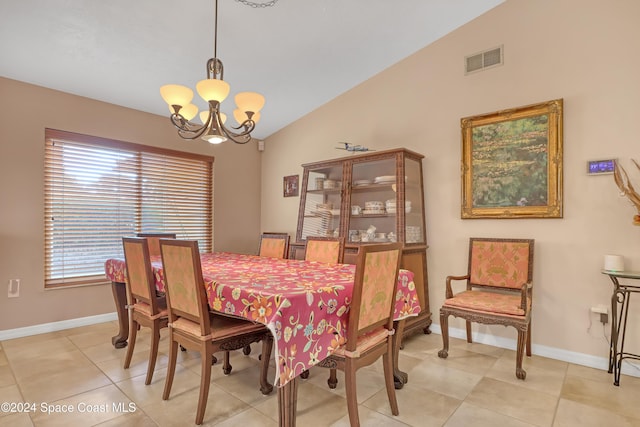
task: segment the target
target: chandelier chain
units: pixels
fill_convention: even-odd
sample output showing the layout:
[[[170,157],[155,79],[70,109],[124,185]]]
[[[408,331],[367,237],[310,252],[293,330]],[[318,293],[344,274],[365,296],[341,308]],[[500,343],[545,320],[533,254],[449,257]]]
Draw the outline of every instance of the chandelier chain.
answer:
[[[270,7],[274,6],[277,2],[279,0],[273,0],[263,3],[258,3],[246,0],[235,0],[235,1],[244,5],[249,6],[253,8],[263,8]]]

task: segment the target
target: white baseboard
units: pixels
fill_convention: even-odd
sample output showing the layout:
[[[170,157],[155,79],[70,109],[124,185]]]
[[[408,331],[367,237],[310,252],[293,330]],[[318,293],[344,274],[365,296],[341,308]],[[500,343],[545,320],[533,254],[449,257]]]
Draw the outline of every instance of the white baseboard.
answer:
[[[13,329],[7,330],[0,330],[0,341],[29,336],[62,330],[83,326],[118,320],[116,311],[115,312],[98,315],[48,323]]]
[[[608,370],[608,356],[605,358],[560,349],[541,345],[532,344],[532,354],[553,359],[602,370]],[[502,337],[497,337],[492,335],[474,332],[472,338],[474,342],[501,348],[516,350],[516,340]],[[629,376],[640,377],[640,366],[625,360],[622,366],[622,373]],[[466,330],[449,327],[449,337],[466,340]],[[433,333],[441,334],[441,329],[439,324],[431,324],[430,328]]]

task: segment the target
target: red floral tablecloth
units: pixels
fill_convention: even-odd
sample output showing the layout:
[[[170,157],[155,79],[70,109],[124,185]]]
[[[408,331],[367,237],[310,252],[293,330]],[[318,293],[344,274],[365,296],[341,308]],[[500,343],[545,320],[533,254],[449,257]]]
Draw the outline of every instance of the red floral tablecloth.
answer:
[[[335,348],[345,342],[349,307],[355,274],[355,265],[343,264],[333,264],[296,260],[290,260],[220,252],[201,254],[202,267],[210,306],[213,310],[236,315],[268,325],[274,337],[277,366],[276,378],[281,386],[332,353]],[[413,280],[413,273],[407,270],[400,270],[396,297],[395,320],[418,315],[421,309]],[[125,260],[110,259],[105,262],[105,271],[108,279],[115,282],[125,282]],[[158,290],[164,291],[164,279],[160,257],[151,257]]]

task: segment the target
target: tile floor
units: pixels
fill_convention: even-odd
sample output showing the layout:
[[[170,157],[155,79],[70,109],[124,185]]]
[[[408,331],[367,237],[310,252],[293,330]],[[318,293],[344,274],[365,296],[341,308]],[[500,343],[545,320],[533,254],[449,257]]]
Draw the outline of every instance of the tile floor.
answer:
[[[395,417],[391,415],[383,383],[381,362],[360,370],[357,377],[360,421],[363,426],[515,426],[640,426],[640,377],[622,376],[620,388],[612,386],[612,376],[606,372],[537,356],[525,360],[526,382],[515,379],[514,351],[452,339],[449,359],[438,359],[437,352],[441,347],[441,335],[415,335],[407,341],[400,357],[400,367],[409,373],[409,383],[396,392],[401,415]],[[168,358],[168,333],[163,331],[158,360],[153,380],[149,386],[144,386],[149,346],[149,334],[146,328],[141,329],[130,369],[121,368],[126,349],[114,349],[110,343],[117,330],[116,321],[0,342],[0,402],[34,402],[37,411],[29,414],[0,412],[0,426],[174,426],[193,425],[199,389],[200,357],[190,352],[180,353],[174,384],[169,401],[161,400]],[[229,426],[278,426],[277,392],[265,397],[258,390],[258,345],[248,357],[236,351],[232,357],[233,372],[228,377],[223,374],[219,363],[214,366],[204,425]],[[301,380],[298,395],[297,426],[349,426],[341,373],[337,389],[331,391],[326,385],[328,369],[314,368],[308,380]]]

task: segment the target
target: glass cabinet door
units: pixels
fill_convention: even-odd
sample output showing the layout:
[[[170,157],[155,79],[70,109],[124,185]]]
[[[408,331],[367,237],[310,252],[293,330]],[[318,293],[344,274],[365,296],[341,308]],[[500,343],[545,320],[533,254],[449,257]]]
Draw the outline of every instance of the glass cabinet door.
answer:
[[[405,224],[405,243],[409,244],[414,243],[420,243],[424,244],[426,242],[424,226],[424,213],[422,209],[424,205],[423,201],[424,193],[422,189],[422,169],[421,161],[414,159],[405,157],[404,167],[405,171],[404,200]]]
[[[398,234],[396,213],[398,199],[396,181],[396,155],[387,158],[363,162],[353,161],[352,170],[351,194],[349,210],[348,234],[345,240],[350,243],[387,242],[393,242],[398,241]]]
[[[343,171],[342,163],[338,163],[331,166],[313,168],[308,170],[306,194],[300,240],[306,240],[307,236],[336,237],[340,237],[340,212],[342,203]]]

